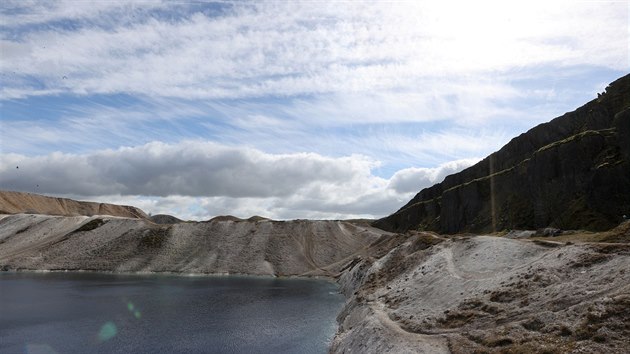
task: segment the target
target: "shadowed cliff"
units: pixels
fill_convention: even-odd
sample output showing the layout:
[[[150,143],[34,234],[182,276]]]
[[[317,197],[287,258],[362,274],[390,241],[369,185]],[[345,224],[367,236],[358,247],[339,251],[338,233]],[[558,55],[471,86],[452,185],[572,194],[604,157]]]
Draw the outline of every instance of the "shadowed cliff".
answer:
[[[373,226],[392,231],[404,231],[412,229],[430,230],[442,233],[475,232],[489,232],[507,229],[535,229],[549,226],[566,229],[606,230],[618,225],[623,219],[623,215],[630,215],[630,74],[610,84],[599,97],[574,111],[540,125],[513,139],[501,149],[468,169],[446,177],[444,181],[421,191],[396,213],[375,222]]]

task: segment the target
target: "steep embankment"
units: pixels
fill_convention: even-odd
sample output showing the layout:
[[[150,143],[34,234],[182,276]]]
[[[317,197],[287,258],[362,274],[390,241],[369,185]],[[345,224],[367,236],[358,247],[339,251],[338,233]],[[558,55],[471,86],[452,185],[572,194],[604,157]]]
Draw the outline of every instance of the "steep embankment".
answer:
[[[340,326],[330,351],[334,353],[540,353],[626,353],[630,343],[630,244],[598,243],[575,244],[551,242],[535,242],[484,236],[447,239],[428,234],[412,234],[405,242],[376,258],[357,258],[340,279],[342,290],[350,298],[338,319]],[[618,230],[626,243],[630,240],[628,225]]]
[[[321,275],[334,276],[348,262],[346,258],[363,250],[386,232],[368,226],[363,227],[340,221],[271,221],[267,220],[249,221],[215,220],[208,222],[189,222],[170,225],[158,225],[147,220],[124,218],[75,216],[71,217],[20,214],[0,216],[0,266],[5,269],[58,270],[84,270],[130,272],[145,271],[158,272],[211,273],[233,273],[263,275]]]
[[[507,229],[534,229],[550,226],[565,229],[606,230],[620,223],[624,214],[630,214],[630,74],[610,84],[601,96],[574,111],[534,128],[514,139],[501,149],[475,165],[459,173],[448,176],[443,182],[421,191],[397,212],[376,222],[374,226],[391,231],[430,230],[442,233],[473,232],[481,233]]]
[[[0,214],[10,214],[27,213],[52,215],[75,216],[82,215],[86,216],[101,215],[106,215],[130,218],[140,218],[144,219],[149,217],[143,211],[135,207],[129,206],[90,202],[78,201],[70,199],[44,196],[35,194],[0,190]]]

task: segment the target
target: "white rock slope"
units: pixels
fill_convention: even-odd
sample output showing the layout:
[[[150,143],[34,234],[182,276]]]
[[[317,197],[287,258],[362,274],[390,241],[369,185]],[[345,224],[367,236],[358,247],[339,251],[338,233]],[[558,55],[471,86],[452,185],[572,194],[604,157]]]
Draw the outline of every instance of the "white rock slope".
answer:
[[[336,353],[626,353],[630,345],[630,245],[621,243],[592,243],[570,244],[551,242],[535,242],[484,236],[445,239],[429,234],[415,234],[386,254],[357,261],[340,278],[342,289],[350,299],[339,317],[340,327],[330,351]]]
[[[215,220],[208,222],[189,222],[170,225],[157,225],[147,220],[101,216],[79,216],[71,217],[17,214],[0,216],[0,266],[5,269],[58,270],[83,270],[133,272],[231,273],[261,275],[319,275],[334,276],[351,256],[362,250],[386,232],[380,230],[339,221],[325,221]]]

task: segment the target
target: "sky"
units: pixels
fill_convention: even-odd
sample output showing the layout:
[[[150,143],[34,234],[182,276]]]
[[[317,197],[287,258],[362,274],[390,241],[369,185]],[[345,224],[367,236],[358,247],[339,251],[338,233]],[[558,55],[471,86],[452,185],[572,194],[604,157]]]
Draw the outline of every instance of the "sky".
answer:
[[[165,213],[192,220],[206,220],[216,215],[263,216],[278,219],[324,219],[377,218],[393,213],[420,191],[473,164],[533,127],[593,100],[610,82],[630,72],[630,1],[251,1],[220,2],[190,1],[5,1],[0,3],[0,189],[133,205],[153,214]]]

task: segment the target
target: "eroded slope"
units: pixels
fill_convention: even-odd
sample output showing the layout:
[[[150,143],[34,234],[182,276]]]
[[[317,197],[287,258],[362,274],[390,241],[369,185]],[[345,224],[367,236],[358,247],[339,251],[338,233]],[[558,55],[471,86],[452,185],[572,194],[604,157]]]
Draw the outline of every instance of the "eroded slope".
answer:
[[[318,221],[216,220],[208,222],[190,222],[171,225],[158,225],[146,220],[100,216],[88,217],[82,216],[70,217],[18,214],[2,216],[0,220],[0,266],[6,269],[55,270],[83,270],[131,272],[233,273],[267,275],[323,275],[334,276],[347,262],[348,257],[362,250],[386,232],[366,226],[359,226],[339,221]]]
[[[630,244],[591,243],[573,244],[516,240],[485,236],[447,239],[428,234],[416,234],[380,258],[364,258],[355,262],[352,268],[341,276],[342,288],[351,299],[339,317],[340,327],[331,352],[382,353],[489,353],[567,353],[571,352],[594,353],[625,353],[630,344]]]

